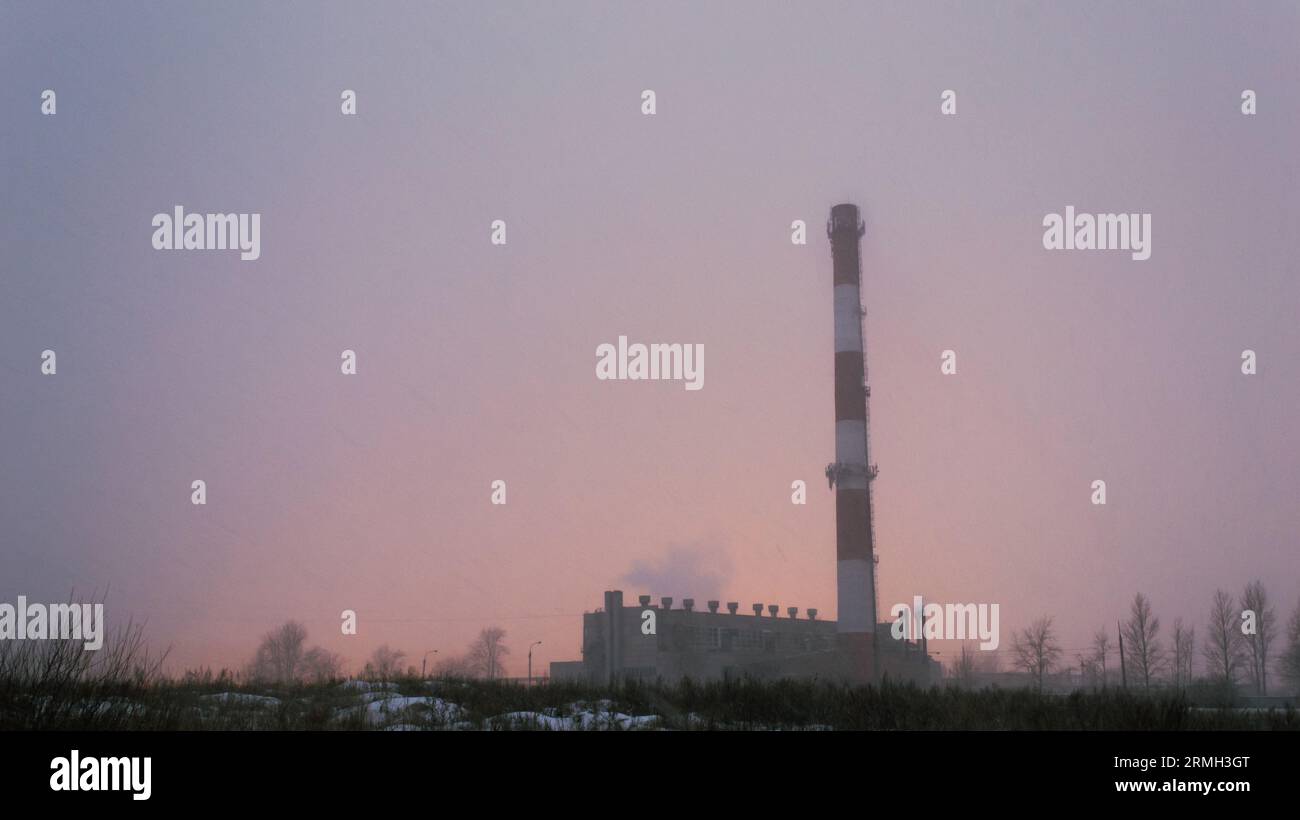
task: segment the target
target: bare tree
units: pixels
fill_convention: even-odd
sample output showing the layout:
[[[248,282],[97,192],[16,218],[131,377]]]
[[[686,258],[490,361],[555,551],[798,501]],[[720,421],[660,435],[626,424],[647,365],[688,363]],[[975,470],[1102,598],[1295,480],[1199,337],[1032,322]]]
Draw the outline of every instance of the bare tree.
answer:
[[[1242,595],[1242,608],[1254,612],[1254,633],[1243,635],[1246,658],[1248,662],[1250,679],[1259,695],[1267,695],[1267,671],[1271,648],[1276,636],[1276,613],[1269,603],[1266,591],[1261,581],[1256,580],[1247,584]]]
[[[1238,668],[1242,665],[1242,638],[1232,596],[1222,589],[1215,591],[1205,641],[1202,651],[1207,663],[1207,674],[1221,684],[1230,688],[1235,686]]]
[[[341,678],[344,664],[342,657],[321,647],[317,646],[307,650],[302,659],[302,676],[308,680],[319,683],[326,682]]]
[[[304,655],[304,646],[307,635],[306,628],[299,622],[291,620],[265,634],[262,639],[249,666],[249,675],[251,679],[284,682],[296,680],[302,672],[302,663]]]
[[[446,678],[469,678],[475,676],[467,656],[448,656],[438,661],[434,668],[435,675]]]
[[[394,649],[385,644],[375,649],[372,655],[371,660],[367,665],[367,670],[370,676],[385,680],[399,676],[402,662],[407,655],[404,651]]]
[[[1162,643],[1159,638],[1159,619],[1154,616],[1148,599],[1141,593],[1137,593],[1131,606],[1129,619],[1124,625],[1124,636],[1126,643],[1127,661],[1142,680],[1145,689],[1149,689],[1152,678],[1157,676],[1163,668],[1166,659]]]
[[[0,640],[0,722],[4,729],[39,730],[132,729],[142,725],[138,712],[105,707],[122,699],[125,690],[147,688],[167,680],[161,672],[167,653],[153,654],[144,640],[143,625],[130,620],[110,631],[100,622],[102,644],[98,650],[85,649],[88,634],[73,638],[63,638],[54,630],[46,640]],[[101,604],[104,598],[82,600],[73,593],[69,596],[68,607]]]
[[[510,652],[503,642],[506,634],[505,630],[496,626],[484,628],[469,648],[467,658],[469,666],[474,674],[490,680],[504,675],[503,659]]]
[[[1044,677],[1055,669],[1062,652],[1053,630],[1053,619],[1049,616],[1043,616],[1021,631],[1014,634],[1013,645],[1016,666],[1034,678],[1039,692],[1043,689]]]
[[[1280,665],[1284,676],[1300,693],[1300,603],[1287,623],[1286,634],[1286,647],[1282,656]]]
[[[1184,626],[1181,618],[1175,618],[1172,637],[1173,647],[1172,679],[1175,687],[1183,688],[1190,684],[1192,679],[1192,666],[1195,642],[1194,629]]]
[[[1103,689],[1107,684],[1107,656],[1110,650],[1109,633],[1104,628],[1095,633],[1092,644],[1092,664],[1099,668]]]
[[[13,703],[16,691],[25,690],[37,693],[44,704],[33,710],[32,718],[38,723],[62,714],[63,707],[71,707],[71,711],[82,713],[95,710],[99,703],[91,692],[105,691],[115,694],[114,686],[153,684],[162,678],[162,667],[168,652],[159,655],[151,653],[145,641],[143,625],[129,620],[110,633],[100,632],[103,642],[98,650],[86,650],[84,637],[63,638],[54,633],[44,640],[0,640],[0,703]],[[69,597],[66,611],[85,606],[103,606],[105,599],[81,598],[74,591]],[[23,716],[19,725],[32,726]],[[107,630],[101,621],[100,630]]]

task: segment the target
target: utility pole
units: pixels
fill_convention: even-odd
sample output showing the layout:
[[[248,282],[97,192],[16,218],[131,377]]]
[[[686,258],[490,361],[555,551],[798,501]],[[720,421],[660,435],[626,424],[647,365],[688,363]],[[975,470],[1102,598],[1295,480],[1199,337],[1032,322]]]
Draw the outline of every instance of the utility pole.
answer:
[[[438,650],[435,649],[426,651],[422,659],[421,676],[422,680],[425,676],[426,672],[427,659],[429,654],[437,654]]]
[[[529,646],[528,659],[528,685],[531,689],[532,683],[532,655],[534,646],[541,645],[542,641],[537,641]]]
[[[1127,689],[1126,668],[1122,629],[1119,622],[1117,620],[1117,632],[1119,640],[1119,651],[1121,667],[1121,678],[1122,688]]]

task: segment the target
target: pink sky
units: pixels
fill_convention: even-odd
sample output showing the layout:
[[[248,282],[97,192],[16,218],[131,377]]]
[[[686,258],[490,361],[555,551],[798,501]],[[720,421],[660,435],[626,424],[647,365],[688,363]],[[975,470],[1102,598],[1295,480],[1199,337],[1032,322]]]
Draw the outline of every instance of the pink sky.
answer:
[[[834,508],[821,473],[833,454],[831,270],[822,226],[832,204],[853,200],[866,214],[863,260],[882,607],[912,599],[1000,603],[1004,636],[1041,614],[1055,614],[1067,650],[1081,647],[1143,590],[1163,620],[1202,623],[1213,591],[1262,577],[1285,615],[1300,601],[1297,273],[1300,11],[1287,2],[1181,13],[1188,4],[984,5],[819,4],[770,10],[738,5],[433,7],[395,4],[383,20],[341,7],[280,6],[252,17],[195,5],[138,12],[5,6],[0,16],[5,292],[0,307],[0,600],[109,589],[109,618],[146,618],[153,643],[173,646],[173,666],[242,664],[261,633],[290,617],[306,622],[312,639],[360,663],[377,644],[452,654],[491,623],[507,629],[511,674],[523,674],[527,644],[541,639],[534,664],[580,657],[580,618],[608,590],[834,610]],[[262,257],[152,251],[150,218],[174,207],[262,213]],[[1152,213],[1153,257],[1043,251],[1041,219],[1065,209]],[[705,344],[707,386],[595,380],[595,348],[618,339]],[[42,88],[58,90],[58,116],[38,115]],[[358,91],[358,117],[339,115],[341,89]],[[341,610],[358,611],[360,635],[339,635]],[[56,349],[59,375],[40,376],[38,354]],[[940,91],[957,90],[958,116],[939,115]],[[358,376],[338,373],[342,349],[358,351]],[[192,479],[208,482],[207,507],[188,504]],[[1242,349],[1259,352],[1258,376],[1239,373]],[[809,245],[790,245],[791,220],[809,223]],[[940,376],[941,350],[957,350],[958,375]],[[491,220],[507,220],[508,245],[489,244]],[[1243,88],[1257,90],[1259,115],[1239,113]],[[1108,506],[1088,503],[1095,478],[1108,481]],[[492,480],[508,481],[508,504],[489,504]],[[790,504],[792,480],[808,481],[808,505]],[[657,91],[658,114],[640,115],[644,88]]]

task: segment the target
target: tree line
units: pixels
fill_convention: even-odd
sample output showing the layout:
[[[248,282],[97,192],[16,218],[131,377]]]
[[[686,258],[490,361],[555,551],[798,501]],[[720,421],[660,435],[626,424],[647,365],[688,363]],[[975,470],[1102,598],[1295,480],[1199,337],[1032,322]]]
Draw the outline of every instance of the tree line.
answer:
[[[250,681],[285,683],[289,682],[318,683],[341,679],[345,676],[347,663],[342,656],[318,646],[307,647],[307,628],[298,621],[290,620],[265,634],[244,670],[245,677]],[[505,676],[505,659],[510,650],[504,643],[506,630],[493,625],[483,629],[462,654],[442,658],[433,668],[434,676],[443,677],[496,679]],[[361,677],[371,680],[388,680],[404,676],[415,677],[423,673],[413,665],[404,666],[408,657],[406,652],[384,644],[374,650],[360,671]]]
[[[1248,582],[1238,598],[1223,589],[1215,590],[1198,648],[1195,628],[1178,617],[1166,634],[1146,595],[1136,593],[1126,618],[1096,631],[1089,650],[1074,657],[1085,681],[1105,686],[1117,676],[1122,686],[1149,690],[1154,686],[1171,686],[1183,690],[1197,679],[1235,693],[1244,685],[1254,695],[1270,694],[1270,670],[1278,671],[1292,691],[1300,691],[1300,604],[1280,631],[1277,613],[1262,581]],[[1048,676],[1063,670],[1064,651],[1057,637],[1052,616],[1043,616],[1013,634],[1013,662],[1016,669],[1028,675],[1040,692]],[[972,681],[975,671],[975,658],[964,651],[952,670],[954,679]],[[1193,678],[1194,660],[1198,655],[1203,661],[1203,673],[1199,679]]]

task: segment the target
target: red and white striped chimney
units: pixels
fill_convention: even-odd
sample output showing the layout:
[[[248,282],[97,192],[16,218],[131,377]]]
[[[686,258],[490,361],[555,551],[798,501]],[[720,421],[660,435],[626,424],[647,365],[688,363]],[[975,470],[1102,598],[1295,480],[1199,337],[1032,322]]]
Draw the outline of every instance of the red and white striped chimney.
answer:
[[[876,615],[873,534],[870,483],[876,473],[868,458],[868,396],[862,326],[860,239],[865,229],[855,204],[834,205],[827,228],[833,255],[835,368],[836,462],[827,467],[827,478],[836,492],[838,648],[849,664],[851,676],[866,681],[875,679],[875,637]]]

